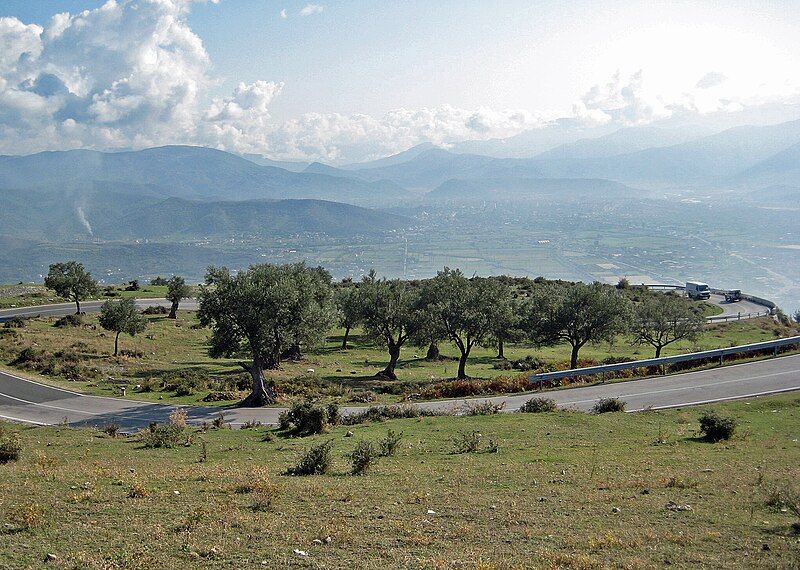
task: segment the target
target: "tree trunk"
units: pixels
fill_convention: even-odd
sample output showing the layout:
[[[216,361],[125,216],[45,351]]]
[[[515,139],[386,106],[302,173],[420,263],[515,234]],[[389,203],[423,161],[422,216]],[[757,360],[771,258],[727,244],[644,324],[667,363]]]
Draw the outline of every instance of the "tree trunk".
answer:
[[[177,313],[179,305],[179,301],[173,301],[172,304],[170,312],[168,316],[168,318],[172,319],[176,319],[177,317]]]
[[[660,345],[658,345],[654,348],[656,348],[655,353],[655,358],[659,358],[661,356],[662,346]]]
[[[580,348],[580,345],[573,345],[572,348],[571,353],[570,368],[573,369],[577,368],[578,360],[578,356]]]
[[[76,314],[79,315],[81,314],[80,300],[76,298],[75,300],[76,304],[77,310]]]
[[[431,361],[435,361],[439,359],[440,355],[440,351],[437,343],[431,342],[428,347],[425,359]]]
[[[301,348],[299,344],[295,343],[290,346],[282,355],[281,353],[281,359],[286,360],[298,361],[302,359],[302,355]]]
[[[344,350],[348,350],[348,342],[350,330],[351,327],[349,325],[345,327],[345,332],[341,348]]]
[[[259,359],[254,359],[253,363],[248,366],[243,364],[242,366],[249,372],[252,378],[252,388],[251,392],[240,404],[241,407],[259,407],[275,403],[277,396],[274,387],[271,383],[267,382],[263,374],[262,366]]]
[[[389,345],[389,353],[390,359],[385,369],[376,375],[393,380],[398,380],[395,371],[400,354],[400,345]]]
[[[118,355],[118,342],[120,334],[120,332],[118,331],[115,336],[115,340],[114,355],[112,356],[117,357]]]
[[[470,351],[470,347],[465,348],[467,349],[462,349],[461,354],[459,361],[457,379],[462,380],[468,378],[465,371],[466,364]]]
[[[502,337],[498,337],[498,351],[497,358],[500,359],[505,359],[504,350],[504,341]]]

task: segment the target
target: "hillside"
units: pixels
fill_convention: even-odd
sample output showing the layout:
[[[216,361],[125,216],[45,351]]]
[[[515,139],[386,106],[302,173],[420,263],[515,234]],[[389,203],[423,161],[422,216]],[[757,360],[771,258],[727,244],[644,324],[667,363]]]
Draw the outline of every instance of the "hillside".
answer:
[[[783,150],[751,167],[734,178],[737,184],[749,186],[792,186],[796,188],[800,187],[800,142]]]
[[[0,156],[0,188],[36,188],[44,191],[69,190],[81,190],[100,182],[113,189],[118,185],[147,186],[152,192],[164,197],[210,200],[275,199],[283,198],[322,199],[367,205],[379,205],[387,201],[396,200],[398,196],[387,197],[371,184],[362,180],[315,173],[293,172],[272,166],[261,166],[238,156],[209,148],[182,146],[168,146],[128,152],[105,153],[85,150],[47,152],[26,156]]]
[[[291,235],[301,233],[317,233],[340,237],[374,233],[407,226],[410,220],[398,216],[347,204],[317,200],[295,200],[198,201],[174,197],[165,199],[146,193],[139,188],[129,187],[127,192],[111,192],[101,186],[82,192],[63,191],[50,193],[39,190],[0,190],[0,225],[4,234],[11,234],[19,238],[50,241],[84,239],[118,240],[127,239],[189,239],[247,233],[267,237]]]

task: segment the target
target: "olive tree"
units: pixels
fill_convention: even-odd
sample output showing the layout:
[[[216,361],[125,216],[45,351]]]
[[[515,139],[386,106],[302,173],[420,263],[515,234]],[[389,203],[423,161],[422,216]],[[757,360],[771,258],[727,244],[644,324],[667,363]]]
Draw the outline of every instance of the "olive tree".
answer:
[[[147,320],[137,311],[134,299],[126,299],[118,301],[106,301],[101,307],[99,318],[99,322],[103,329],[110,331],[115,333],[114,352],[115,358],[118,354],[119,338],[121,333],[125,333],[133,336],[144,331],[147,326]]]
[[[76,314],[81,314],[80,302],[98,293],[98,286],[96,281],[92,278],[91,273],[86,271],[81,263],[73,261],[62,263],[50,264],[48,274],[45,279],[45,286],[53,290],[61,297],[69,299],[76,303]]]
[[[324,316],[328,309],[324,292],[306,290],[308,283],[319,283],[319,276],[314,269],[310,269],[303,264],[286,265],[256,265],[234,275],[226,268],[210,267],[199,293],[199,323],[212,329],[209,352],[212,357],[247,357],[248,361],[240,364],[252,376],[252,391],[241,404],[245,406],[261,406],[276,402],[275,386],[264,378],[264,369],[275,369],[280,365],[281,355],[296,342],[314,343],[325,335],[329,321]]]
[[[495,281],[483,278],[467,279],[461,271],[444,268],[437,276],[423,283],[419,303],[419,313],[428,315],[429,320],[425,338],[419,339],[423,342],[431,342],[432,336],[452,342],[459,350],[460,354],[457,375],[458,379],[466,379],[466,363],[473,347],[487,339],[494,329],[494,323],[507,288]]]
[[[504,349],[506,342],[518,341],[525,337],[520,327],[521,323],[521,303],[514,298],[514,293],[511,287],[500,281],[489,279],[488,283],[493,292],[492,299],[494,304],[491,328],[487,340],[492,342],[497,348],[496,358],[505,359]]]
[[[379,372],[378,376],[393,379],[397,378],[395,371],[402,347],[416,330],[419,322],[416,313],[419,291],[407,283],[398,279],[388,280],[384,278],[378,279],[373,271],[363,279],[359,287],[359,295],[362,308],[362,323],[365,335],[373,341],[388,348],[389,362],[383,371]]]
[[[628,329],[630,320],[630,300],[615,288],[596,282],[592,284],[577,283],[545,285],[534,290],[526,306],[524,322],[526,333],[533,342],[540,345],[552,345],[564,342],[571,346],[570,367],[576,369],[580,349],[588,343],[594,343],[611,340]]]
[[[681,340],[695,340],[702,330],[706,319],[681,298],[668,294],[652,294],[647,296],[639,303],[634,312],[631,328],[635,343],[640,345],[649,344],[655,349],[655,358],[659,358],[664,347]]]
[[[334,302],[337,312],[339,326],[345,329],[341,348],[347,351],[349,336],[352,328],[356,326],[361,322],[363,309],[361,302],[361,296],[356,286],[343,284],[334,291]]]
[[[168,291],[165,298],[171,302],[171,308],[167,318],[176,319],[180,301],[190,296],[191,292],[190,286],[186,284],[184,278],[179,276],[172,276],[167,282]]]

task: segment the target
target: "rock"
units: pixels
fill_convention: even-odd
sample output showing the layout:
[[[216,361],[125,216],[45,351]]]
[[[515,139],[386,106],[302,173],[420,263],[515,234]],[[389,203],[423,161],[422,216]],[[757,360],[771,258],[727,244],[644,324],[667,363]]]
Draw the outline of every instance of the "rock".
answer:
[[[665,505],[665,509],[675,512],[690,512],[694,510],[691,506],[687,504],[683,505],[680,505],[672,501],[670,501]]]
[[[647,495],[651,492],[649,488],[644,488],[646,489],[642,489],[641,492],[642,495]]]
[[[435,515],[437,514],[436,511],[429,509],[427,511],[428,516],[429,515]]]
[[[313,544],[318,545],[322,545],[323,543],[324,542],[320,539],[314,539],[313,542]]]
[[[324,541],[326,544],[330,544],[332,541],[332,537],[330,536],[326,536],[324,540]]]
[[[763,551],[770,551],[771,549],[768,543],[763,543],[761,549]]]
[[[621,509],[618,507],[613,507],[611,510],[611,512],[616,514],[621,512]]]
[[[311,368],[308,368],[306,372],[311,374],[315,373],[315,369]]]
[[[293,552],[294,555],[300,557],[307,557],[308,555],[309,554],[305,551],[303,551],[298,549],[294,549]]]
[[[547,497],[541,496],[538,499],[539,502],[546,502],[548,500]]]
[[[347,431],[345,435],[345,437],[353,437],[354,435],[355,434],[351,431]]]
[[[44,561],[47,562],[52,562],[57,560],[58,558],[55,554],[49,553],[45,555]]]

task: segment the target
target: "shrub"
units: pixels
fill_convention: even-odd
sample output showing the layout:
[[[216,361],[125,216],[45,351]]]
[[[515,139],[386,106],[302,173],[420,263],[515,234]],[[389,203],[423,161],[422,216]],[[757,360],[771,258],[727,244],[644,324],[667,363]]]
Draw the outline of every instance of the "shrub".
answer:
[[[26,365],[31,366],[39,363],[44,359],[44,355],[43,351],[34,347],[26,347],[20,351],[16,358],[10,363],[13,365]]]
[[[259,512],[271,510],[275,501],[280,496],[280,488],[277,484],[266,481],[262,482],[254,488],[251,494],[251,502],[250,506],[251,510]]]
[[[530,390],[531,384],[527,374],[523,374],[515,376],[502,376],[487,380],[458,380],[436,383],[425,386],[420,391],[419,396],[426,399],[449,398],[458,398],[491,394],[515,393]]]
[[[127,496],[132,499],[143,498],[149,497],[150,493],[144,486],[138,483],[133,483],[130,488]]]
[[[294,476],[300,476],[320,474],[324,474],[328,472],[332,463],[332,442],[330,440],[313,446],[302,456],[297,464],[287,469],[286,474]]]
[[[542,359],[532,355],[528,355],[523,358],[514,360],[497,362],[494,367],[498,369],[509,370],[529,371],[541,369],[548,364]]]
[[[471,416],[492,415],[500,413],[505,408],[505,403],[503,402],[496,404],[490,401],[483,401],[485,402],[473,403],[468,403],[464,409],[464,415]]]
[[[83,325],[83,320],[82,315],[71,314],[62,317],[56,320],[53,326],[58,328],[77,327]]]
[[[593,413],[599,414],[613,412],[624,412],[626,407],[626,403],[618,398],[603,398],[598,401],[593,408]]]
[[[120,429],[119,425],[115,423],[111,423],[103,427],[101,431],[106,434],[112,437],[112,438],[116,438],[118,434]]]
[[[735,418],[721,415],[715,412],[706,412],[699,418],[700,428],[700,432],[705,440],[713,442],[730,439],[733,435],[735,431],[737,423]]]
[[[439,410],[415,407],[408,405],[390,405],[386,406],[373,406],[361,412],[342,417],[342,424],[347,425],[353,425],[370,421],[375,422],[379,422],[391,419],[400,419],[452,415],[454,415],[450,412]]]
[[[482,435],[479,431],[473,430],[471,431],[462,431],[453,437],[453,454],[473,453],[479,451]]]
[[[160,305],[153,305],[149,306],[142,310],[142,315],[161,315],[169,313],[169,309],[167,307]]]
[[[170,420],[168,424],[159,424],[156,422],[151,423],[148,429],[140,432],[140,440],[145,448],[171,448],[183,443],[190,442],[186,436],[186,411],[179,409],[175,409],[169,416]]]
[[[311,402],[294,403],[291,408],[283,415],[279,419],[279,425],[284,429],[288,429],[292,428],[297,433],[301,435],[318,434],[324,432],[332,425],[336,425],[341,422],[341,418],[338,406],[332,404],[325,406],[316,405]]]
[[[361,475],[366,473],[370,466],[376,459],[378,455],[376,448],[371,442],[365,441],[359,441],[352,452],[347,455],[352,461],[351,475]]]
[[[21,452],[21,443],[18,434],[15,433],[9,434],[0,433],[0,464],[2,464],[18,460]]]
[[[350,401],[356,403],[368,403],[376,401],[376,396],[374,392],[370,391],[363,391],[355,393],[352,397]]]
[[[519,408],[519,412],[526,413],[537,413],[552,412],[557,410],[556,402],[552,399],[540,397],[536,397],[527,401]]]
[[[45,520],[44,514],[44,510],[37,502],[24,505],[18,506],[10,510],[8,517],[9,521],[20,530],[29,530],[43,525]]]
[[[168,285],[168,281],[165,277],[158,276],[150,280],[150,285],[155,286],[166,286]]]
[[[379,455],[386,457],[394,455],[402,439],[403,435],[402,433],[397,433],[390,429],[385,437],[379,440],[378,443]]]
[[[15,316],[10,319],[4,323],[3,327],[7,329],[16,328],[24,328],[26,324],[26,319],[19,316]]]

